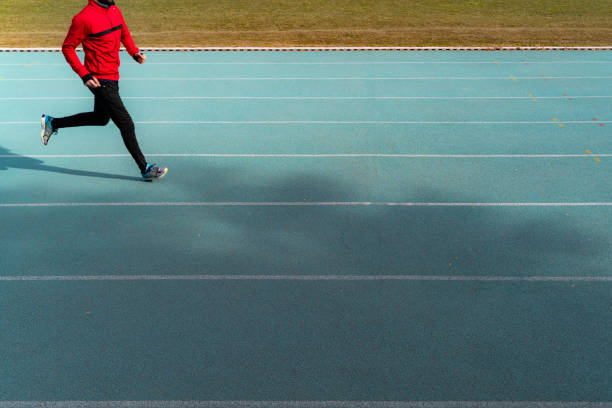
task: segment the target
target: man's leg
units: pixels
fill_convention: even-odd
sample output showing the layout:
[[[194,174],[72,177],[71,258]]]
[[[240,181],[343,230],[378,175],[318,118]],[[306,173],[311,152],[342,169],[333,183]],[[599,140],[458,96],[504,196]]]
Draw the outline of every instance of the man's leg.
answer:
[[[107,108],[106,109],[104,98],[101,97],[97,89],[96,91],[91,91],[95,94],[94,111],[83,113],[61,118],[52,118],[51,125],[54,130],[56,129],[83,126],[105,126],[110,121],[110,114]]]
[[[120,131],[125,145],[143,174],[147,168],[147,162],[142,153],[139,147],[136,137],[134,124],[130,115],[126,109],[119,95],[118,83],[115,81],[100,81],[102,86],[96,90],[96,98],[101,98],[110,117]]]
[[[41,133],[41,139],[44,145],[47,145],[49,140],[52,135],[57,133],[58,129],[62,128],[82,126],[104,126],[110,121],[110,115],[107,110],[103,98],[98,97],[98,91],[91,91],[95,94],[94,111],[91,112],[81,113],[67,117],[59,118],[54,118],[48,115],[43,114],[41,121],[42,130]]]

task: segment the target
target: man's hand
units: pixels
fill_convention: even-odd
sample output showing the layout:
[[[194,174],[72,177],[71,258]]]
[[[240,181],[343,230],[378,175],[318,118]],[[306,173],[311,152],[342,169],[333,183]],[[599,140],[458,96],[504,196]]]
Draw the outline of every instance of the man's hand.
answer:
[[[97,88],[101,86],[97,78],[93,77],[91,78],[93,79],[89,79],[85,84],[88,88],[93,89]]]
[[[135,61],[136,61],[140,64],[144,64],[146,60],[146,55],[143,54],[139,52],[135,54],[134,55],[133,57]]]

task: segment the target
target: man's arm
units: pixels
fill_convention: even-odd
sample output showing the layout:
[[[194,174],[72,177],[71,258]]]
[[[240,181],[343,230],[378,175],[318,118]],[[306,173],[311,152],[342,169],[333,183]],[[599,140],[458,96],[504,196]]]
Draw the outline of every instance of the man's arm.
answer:
[[[131,34],[123,17],[121,15],[122,21],[121,41],[125,47],[127,52],[134,58],[134,60],[141,64],[145,62],[146,58],[145,54],[141,54],[138,48],[135,44],[132,38]]]
[[[93,78],[90,72],[82,64],[76,53],[76,47],[86,38],[85,25],[77,16],[73,18],[70,28],[62,46],[62,52],[66,60],[71,67],[83,81],[85,83]]]

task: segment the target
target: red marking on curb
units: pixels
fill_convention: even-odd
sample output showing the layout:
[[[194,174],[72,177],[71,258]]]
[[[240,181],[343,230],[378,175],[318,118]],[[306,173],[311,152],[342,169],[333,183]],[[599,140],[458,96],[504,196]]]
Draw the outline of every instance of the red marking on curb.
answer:
[[[602,127],[606,125],[602,123],[600,123],[599,126],[603,126]]]
[[[597,118],[592,118],[593,121],[597,121]]]

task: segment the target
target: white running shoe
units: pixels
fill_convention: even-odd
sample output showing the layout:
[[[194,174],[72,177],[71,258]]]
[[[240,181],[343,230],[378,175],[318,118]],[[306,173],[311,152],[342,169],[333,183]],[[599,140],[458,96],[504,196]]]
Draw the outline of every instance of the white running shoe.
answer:
[[[41,137],[42,142],[45,146],[47,145],[50,138],[53,134],[57,134],[58,130],[57,129],[53,129],[51,125],[51,121],[53,120],[53,117],[43,114],[41,120],[41,128],[42,126]]]
[[[152,165],[147,165],[146,171],[142,173],[142,177],[149,180],[157,179],[161,179],[162,178],[167,174],[169,168],[157,166],[158,165],[154,164]]]

